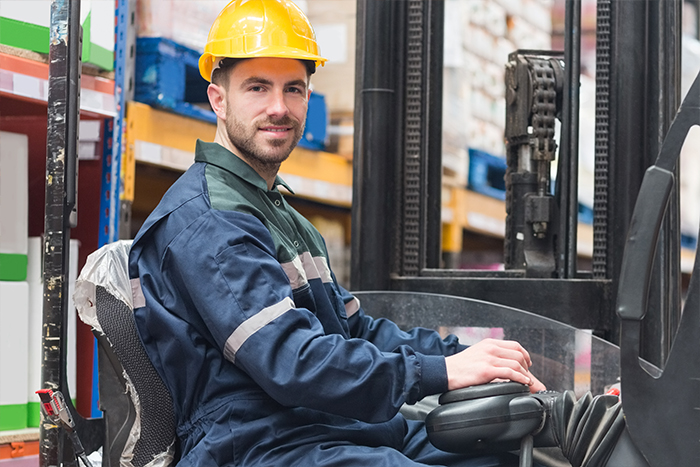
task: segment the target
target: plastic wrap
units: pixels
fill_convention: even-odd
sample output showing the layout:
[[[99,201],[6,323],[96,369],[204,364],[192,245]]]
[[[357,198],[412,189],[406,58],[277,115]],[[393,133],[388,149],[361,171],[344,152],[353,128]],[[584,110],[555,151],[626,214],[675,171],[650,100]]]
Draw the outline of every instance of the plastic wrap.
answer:
[[[121,300],[131,308],[133,308],[132,291],[128,273],[128,256],[132,240],[121,240],[102,247],[88,256],[86,263],[77,279],[73,298],[81,320],[96,330],[102,333],[102,329],[97,319],[96,313],[95,286],[101,285],[110,293]]]
[[[161,37],[166,38],[193,49],[200,51],[204,49],[210,28],[220,11],[228,4],[230,0],[139,0],[138,5],[138,25],[137,36],[142,37]]]
[[[128,257],[132,242],[131,240],[122,240],[103,246],[89,256],[76,282],[74,299],[80,318],[100,334],[106,334],[98,320],[96,305],[97,304],[96,287],[101,286],[111,295],[125,304],[131,311],[135,302],[141,300],[142,296],[134,300],[132,293],[132,285],[128,273]],[[139,448],[137,444],[142,434],[143,422],[143,409],[137,388],[130,374],[122,367],[125,389],[130,398],[136,415],[128,428],[129,435],[120,454],[120,465],[124,467],[134,467],[137,449],[154,450],[154,444],[147,441]],[[151,454],[152,458],[146,464],[138,463],[146,467],[165,467],[170,466],[174,457],[174,444],[170,444],[166,449]],[[125,342],[122,334],[118,333],[106,336],[112,347],[123,348]],[[143,380],[144,372],[136,372],[135,377]],[[128,350],[136,353],[138,348]]]

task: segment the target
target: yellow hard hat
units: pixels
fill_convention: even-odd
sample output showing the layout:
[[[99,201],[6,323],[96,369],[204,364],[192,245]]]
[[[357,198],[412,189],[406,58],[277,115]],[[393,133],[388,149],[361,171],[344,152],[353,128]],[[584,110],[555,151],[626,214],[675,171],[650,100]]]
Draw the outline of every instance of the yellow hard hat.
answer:
[[[203,78],[210,82],[213,68],[219,59],[227,57],[234,58],[245,58],[266,57],[289,58],[314,61],[317,65],[323,65],[327,59],[320,56],[314,30],[304,13],[290,0],[233,0],[222,10],[214,22],[210,30],[204,52],[199,60],[199,70]]]

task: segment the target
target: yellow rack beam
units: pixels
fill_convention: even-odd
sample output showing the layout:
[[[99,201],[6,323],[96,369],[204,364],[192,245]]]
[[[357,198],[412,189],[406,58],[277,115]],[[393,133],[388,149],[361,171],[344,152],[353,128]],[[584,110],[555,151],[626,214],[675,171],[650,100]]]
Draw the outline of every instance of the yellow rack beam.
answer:
[[[184,171],[193,163],[196,140],[213,141],[216,129],[216,125],[153,108],[145,104],[130,101],[127,106],[126,119],[126,143],[123,164],[124,199],[133,201],[135,165],[137,161],[172,169]],[[352,162],[341,156],[324,152],[295,148],[288,160],[281,165],[280,174],[295,192],[298,195],[326,203],[347,207],[351,206],[352,190]]]

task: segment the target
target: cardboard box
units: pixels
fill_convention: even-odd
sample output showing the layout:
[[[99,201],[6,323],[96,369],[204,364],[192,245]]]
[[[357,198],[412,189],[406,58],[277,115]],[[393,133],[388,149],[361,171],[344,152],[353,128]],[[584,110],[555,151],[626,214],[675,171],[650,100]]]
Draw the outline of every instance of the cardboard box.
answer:
[[[0,1],[0,44],[41,53],[49,54],[50,36],[49,32],[51,9],[51,0],[24,0],[20,1]],[[112,70],[114,65],[115,5],[114,1],[100,0],[81,0],[81,24],[83,28],[83,45],[82,56],[83,62],[91,64],[105,70]]]
[[[351,0],[307,0],[307,15],[313,26],[316,33],[321,55],[329,60],[324,66],[319,68],[311,80],[312,88],[325,96],[327,106],[330,114],[341,112],[354,112],[355,59],[356,39],[356,2]]]
[[[526,18],[522,17],[512,17],[508,24],[508,32],[507,37],[517,48],[522,49],[547,50],[551,49],[551,27],[547,29],[534,25]]]
[[[169,39],[182,45],[196,50],[200,52],[204,49],[210,28],[212,24],[222,9],[231,1],[229,0],[139,0],[137,4],[137,36],[142,37],[157,37]]]
[[[4,132],[0,132],[0,280],[7,281],[26,281],[27,259],[28,211],[28,139],[27,135]]]
[[[443,75],[443,111],[442,136],[443,181],[455,186],[466,186],[466,171],[467,167],[466,150],[468,146],[468,130],[471,120],[471,98],[473,91],[471,75],[468,68],[445,68]]]
[[[27,424],[28,351],[26,336],[28,331],[28,284],[24,282],[0,282],[0,430],[13,430],[26,428]]]
[[[352,113],[337,113],[330,116],[330,124],[328,128],[328,144],[325,151],[343,156],[348,159],[353,159],[354,131],[354,121]]]
[[[700,224],[700,156],[700,128],[693,126],[689,131],[681,151],[680,162],[680,191],[681,201],[680,205],[681,231],[682,235],[698,238],[698,231]],[[681,78],[682,90],[682,97],[685,98],[700,69],[700,41],[688,36],[683,36],[682,47],[682,74]]]
[[[41,237],[29,237],[27,282],[28,286],[28,329],[25,343],[27,350],[28,367],[27,386],[27,427],[38,427],[40,423],[40,411],[39,400],[35,393],[41,386],[43,303],[43,282],[42,257],[43,243]],[[79,240],[71,240],[68,282],[68,307],[69,313],[67,335],[67,380],[73,399],[77,388],[76,347],[76,312],[72,297],[78,272]]]

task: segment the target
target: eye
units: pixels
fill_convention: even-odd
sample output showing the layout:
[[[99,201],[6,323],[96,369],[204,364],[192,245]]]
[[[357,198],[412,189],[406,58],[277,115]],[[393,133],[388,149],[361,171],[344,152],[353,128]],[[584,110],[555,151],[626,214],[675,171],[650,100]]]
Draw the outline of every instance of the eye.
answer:
[[[260,92],[264,90],[264,88],[263,87],[259,85],[255,85],[250,87],[250,91],[255,92]]]
[[[292,93],[303,94],[303,88],[293,86],[288,88],[288,92]]]

